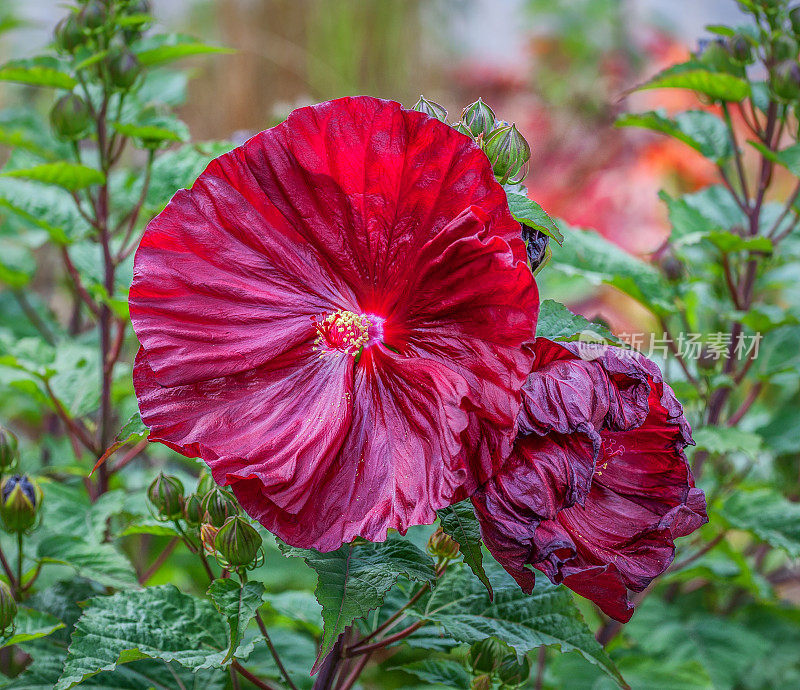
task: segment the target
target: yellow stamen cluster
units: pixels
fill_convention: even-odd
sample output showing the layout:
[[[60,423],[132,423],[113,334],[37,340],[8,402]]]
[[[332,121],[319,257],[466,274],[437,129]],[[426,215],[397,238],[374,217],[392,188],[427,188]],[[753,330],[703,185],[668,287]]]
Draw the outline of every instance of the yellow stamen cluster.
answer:
[[[369,330],[371,323],[367,317],[345,310],[338,310],[335,312],[327,315],[321,320],[313,320],[318,333],[313,349],[320,352],[320,358],[333,353],[335,357],[342,353],[355,355],[369,341]]]

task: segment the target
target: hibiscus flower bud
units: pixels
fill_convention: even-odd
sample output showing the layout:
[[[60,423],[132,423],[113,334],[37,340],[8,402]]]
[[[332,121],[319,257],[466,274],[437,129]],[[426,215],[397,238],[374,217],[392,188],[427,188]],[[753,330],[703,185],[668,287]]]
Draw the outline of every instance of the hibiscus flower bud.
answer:
[[[107,9],[102,0],[90,0],[78,15],[78,20],[83,27],[91,30],[99,28],[105,22],[107,14]]]
[[[114,87],[123,90],[129,89],[135,82],[141,71],[141,64],[134,54],[128,50],[124,50],[110,57],[108,64],[108,71],[111,82]]]
[[[0,635],[6,636],[12,632],[14,627],[14,622],[17,612],[17,604],[8,585],[4,581],[0,580]]]
[[[467,106],[462,112],[461,121],[470,132],[476,138],[481,135],[487,137],[495,127],[495,113],[480,97],[477,101]]]
[[[686,269],[684,263],[679,259],[675,255],[672,251],[667,251],[658,261],[659,266],[667,279],[672,282],[677,282],[684,278],[686,274]]]
[[[213,554],[215,550],[214,542],[219,530],[208,522],[204,522],[201,526],[200,533],[200,537],[206,551]]]
[[[59,22],[56,27],[54,33],[56,46],[61,52],[72,53],[83,41],[83,34],[74,14],[70,14]]]
[[[451,125],[451,127],[460,133],[465,135],[473,139],[474,137],[470,129],[466,127],[463,122],[460,121]]]
[[[17,460],[19,455],[17,438],[10,430],[0,427],[0,469],[6,469],[12,466]]]
[[[771,74],[770,85],[774,94],[781,99],[788,101],[794,100],[800,96],[800,66],[794,61],[785,61],[778,64]]]
[[[235,499],[226,491],[215,485],[202,499],[201,505],[203,514],[206,514],[206,520],[216,527],[221,527],[228,518],[239,514],[239,509]]]
[[[470,686],[471,690],[492,690],[493,686],[493,683],[490,675],[484,674],[475,678],[472,682]]]
[[[513,686],[518,686],[527,681],[530,675],[530,665],[526,657],[522,657],[522,661],[518,661],[516,654],[511,654],[504,659],[497,670],[498,677],[504,685]]]
[[[455,558],[459,552],[459,545],[439,527],[429,538],[427,546],[428,552],[435,557],[444,560],[449,560]]]
[[[262,545],[262,538],[253,526],[246,520],[239,516],[234,516],[227,519],[219,529],[214,540],[214,546],[216,550],[225,561],[232,566],[241,567],[249,565],[255,560]]]
[[[531,152],[529,144],[519,132],[514,125],[508,125],[494,130],[484,144],[483,148],[492,165],[495,174],[503,183],[515,177],[530,159]]]
[[[185,520],[189,525],[194,526],[199,525],[203,517],[204,513],[202,509],[201,500],[197,494],[191,494],[186,498],[183,511]]]
[[[798,54],[798,43],[794,38],[784,35],[776,37],[773,43],[773,56],[776,61],[793,60],[797,58]]]
[[[694,56],[698,61],[714,70],[720,70],[724,71],[730,67],[731,61],[727,46],[724,39],[720,37],[716,37],[712,39],[703,38],[698,41],[698,47],[694,54]]]
[[[210,491],[217,486],[208,470],[203,470],[199,476],[196,491],[197,495],[202,498]]]
[[[57,135],[64,139],[70,140],[79,138],[86,130],[90,123],[91,117],[89,109],[84,100],[75,94],[68,94],[58,99],[51,110],[50,115],[51,126]]]
[[[422,112],[443,122],[446,122],[447,111],[443,106],[433,101],[426,99],[422,94],[418,101],[412,108],[414,111]]]
[[[34,524],[43,496],[38,484],[25,475],[16,474],[5,479],[0,487],[0,515],[7,530],[13,532],[22,532],[28,529]]]
[[[727,45],[728,51],[735,61],[741,64],[746,64],[752,61],[752,53],[751,46],[746,37],[741,34],[737,34],[728,38]]]
[[[162,471],[151,484],[147,491],[148,498],[158,512],[161,517],[168,520],[174,520],[180,518],[183,513],[183,501],[184,487],[177,477],[166,475]]]
[[[494,638],[490,637],[475,643],[470,647],[469,656],[470,663],[472,667],[476,672],[489,673],[493,673],[507,655],[507,650],[501,642]]]
[[[796,37],[800,37],[800,4],[791,9],[789,13],[789,18],[791,25],[792,30]]]

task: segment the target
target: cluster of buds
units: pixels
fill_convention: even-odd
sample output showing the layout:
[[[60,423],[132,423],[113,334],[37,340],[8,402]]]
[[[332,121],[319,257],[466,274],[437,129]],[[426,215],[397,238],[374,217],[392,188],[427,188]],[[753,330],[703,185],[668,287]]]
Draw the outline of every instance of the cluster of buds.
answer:
[[[501,184],[519,184],[526,175],[531,153],[529,144],[514,125],[497,119],[492,108],[480,99],[464,108],[459,121],[451,124],[453,128],[474,140],[486,154],[492,166],[495,175]],[[413,109],[427,114],[446,123],[447,110],[439,104],[421,96]]]
[[[25,475],[16,474],[4,479],[0,487],[0,516],[7,531],[17,533],[25,532],[33,527],[41,508],[43,497],[42,491],[36,481]]]
[[[469,657],[469,664],[476,677],[473,681],[472,688],[487,689],[494,687],[494,679],[498,679],[502,687],[510,687],[515,688],[521,686],[530,678],[530,665],[526,657],[518,658],[516,654],[510,653],[505,645],[494,638],[486,638],[470,646]]]
[[[218,560],[225,568],[255,568],[262,560],[262,538],[252,525],[242,516],[239,506],[233,495],[215,483],[209,474],[202,473],[195,492],[185,496],[183,483],[176,477],[160,473],[152,482],[147,493],[157,519],[176,522],[182,520],[199,536],[203,549]]]

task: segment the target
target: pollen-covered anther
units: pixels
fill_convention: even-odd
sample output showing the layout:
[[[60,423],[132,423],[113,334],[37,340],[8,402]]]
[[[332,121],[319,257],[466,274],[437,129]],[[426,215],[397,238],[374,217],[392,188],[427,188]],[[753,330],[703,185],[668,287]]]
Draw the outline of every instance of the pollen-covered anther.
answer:
[[[311,317],[318,334],[315,341],[314,350],[320,352],[320,358],[330,354],[337,355],[341,353],[355,355],[368,343],[370,336],[369,331],[372,324],[368,317],[345,310],[337,310],[336,312],[320,317]]]

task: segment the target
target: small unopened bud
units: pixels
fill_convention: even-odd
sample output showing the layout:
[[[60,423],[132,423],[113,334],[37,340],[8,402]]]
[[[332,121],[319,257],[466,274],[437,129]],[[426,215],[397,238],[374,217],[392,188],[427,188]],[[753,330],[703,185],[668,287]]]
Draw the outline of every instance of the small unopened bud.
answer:
[[[658,261],[659,266],[667,279],[672,282],[678,282],[686,276],[686,268],[683,262],[674,255],[673,251],[667,251]]]
[[[56,27],[54,34],[57,48],[62,52],[71,53],[84,42],[84,37],[82,31],[74,14],[70,14],[59,22]]]
[[[800,5],[793,7],[789,12],[789,18],[791,25],[792,30],[796,37],[800,38]]]
[[[504,685],[514,686],[518,686],[527,681],[530,675],[530,665],[526,657],[522,657],[522,661],[518,661],[516,654],[511,654],[506,657],[499,666],[497,671],[498,677]]]
[[[469,658],[471,666],[475,671],[485,673],[492,673],[497,669],[501,662],[507,655],[507,649],[497,639],[489,637],[475,643],[470,647]]]
[[[184,506],[184,518],[189,525],[194,526],[199,525],[204,514],[201,504],[201,500],[196,494],[192,494],[186,498]]]
[[[770,85],[774,94],[782,100],[791,101],[800,97],[800,65],[795,61],[785,61],[778,64],[774,69],[771,75]]]
[[[463,124],[464,123],[460,121],[451,125],[451,127],[460,133],[465,135],[473,139],[474,139],[472,132]]]
[[[203,522],[201,526],[200,533],[201,541],[208,553],[214,553],[215,549],[214,542],[219,529],[207,522]]]
[[[221,527],[224,522],[230,517],[238,515],[239,511],[238,506],[234,498],[226,491],[216,485],[201,499],[201,505],[202,513],[207,516],[207,521],[216,527]]]
[[[161,517],[170,520],[174,520],[180,518],[183,512],[183,499],[184,487],[178,478],[160,473],[151,484],[147,493],[149,499]]]
[[[544,264],[548,254],[549,240],[549,236],[538,230],[521,223],[521,236],[526,245],[527,255],[531,271],[535,271]]]
[[[418,101],[412,108],[413,110],[424,113],[445,123],[447,115],[447,110],[439,104],[433,101],[427,99],[421,95]]]
[[[9,635],[14,630],[14,621],[17,614],[17,604],[8,585],[4,581],[0,580],[0,635],[5,636]]]
[[[731,66],[731,55],[728,50],[725,40],[720,37],[702,38],[698,41],[698,47],[694,54],[694,56],[698,61],[714,70],[720,70],[724,71]]]
[[[495,127],[495,113],[480,97],[477,101],[467,106],[462,112],[461,121],[475,138],[482,135],[486,138]]]
[[[750,62],[752,58],[752,51],[751,46],[746,37],[741,34],[737,34],[728,38],[727,45],[728,51],[735,61],[741,64],[745,64]]]
[[[493,686],[493,683],[490,675],[484,674],[476,677],[471,683],[470,690],[492,690]]]
[[[81,25],[91,30],[99,28],[105,22],[107,14],[107,8],[102,0],[90,0],[80,12],[78,16],[78,20]]]
[[[798,44],[796,40],[790,36],[786,35],[780,35],[773,41],[773,56],[776,61],[795,60],[798,55]]]
[[[87,130],[91,120],[89,108],[83,99],[74,94],[68,94],[58,99],[51,110],[50,115],[50,121],[53,129],[58,136],[64,139],[70,140],[78,138]]]
[[[30,528],[34,523],[42,501],[43,496],[38,484],[27,476],[16,474],[5,479],[0,487],[0,497],[2,501],[0,505],[0,515],[7,530],[14,532],[22,532]]]
[[[240,567],[249,565],[255,560],[262,545],[262,538],[253,526],[246,520],[238,515],[228,519],[219,529],[214,540],[214,547],[225,562],[235,567]]]
[[[0,469],[6,469],[12,466],[17,460],[19,455],[17,438],[11,431],[3,427],[0,427]]]
[[[128,50],[124,50],[110,57],[108,64],[108,71],[111,82],[114,87],[124,90],[130,88],[135,82],[141,71],[141,64],[135,55]]]
[[[198,479],[196,494],[201,497],[205,496],[210,491],[217,486],[213,479],[211,473],[206,470],[203,470]]]
[[[433,532],[428,541],[427,548],[429,553],[433,556],[440,559],[447,560],[455,558],[459,552],[459,544],[448,535],[439,527]]]
[[[495,175],[504,183],[517,176],[529,160],[531,153],[530,146],[514,125],[497,128],[485,142],[483,148],[492,165]]]

